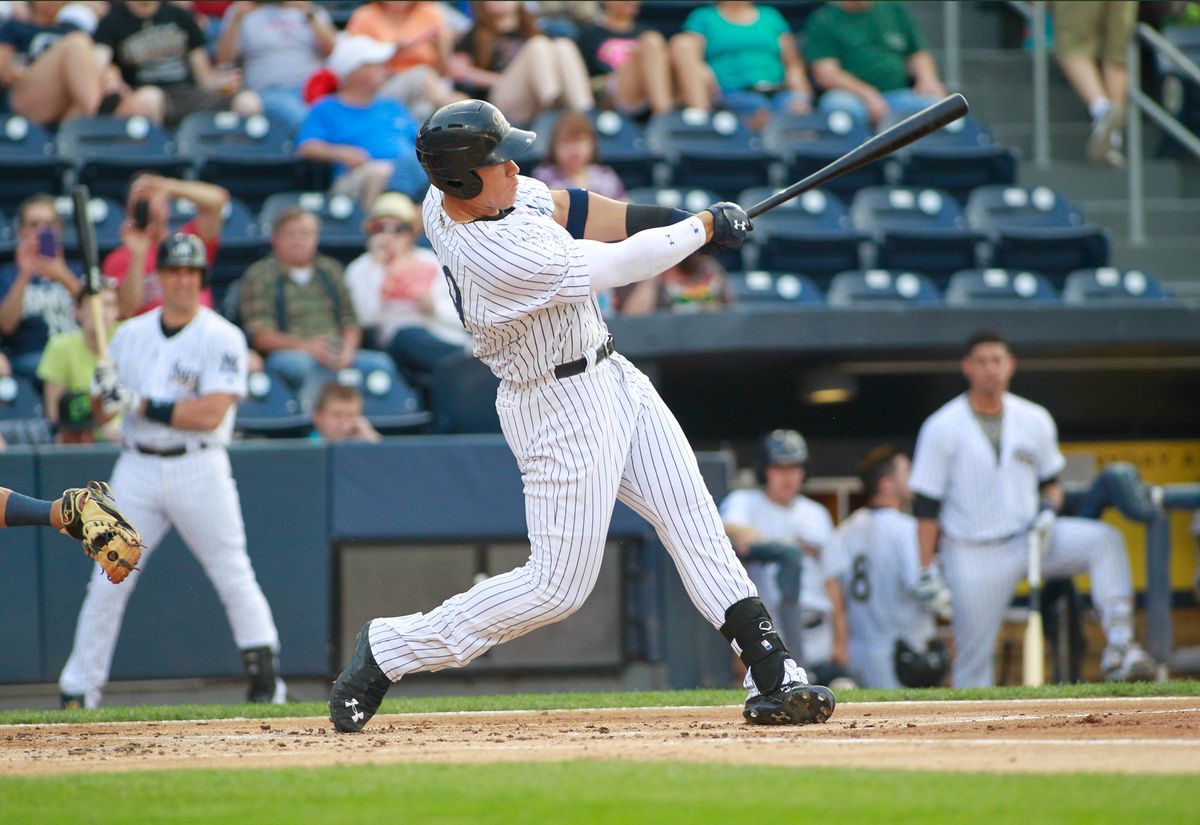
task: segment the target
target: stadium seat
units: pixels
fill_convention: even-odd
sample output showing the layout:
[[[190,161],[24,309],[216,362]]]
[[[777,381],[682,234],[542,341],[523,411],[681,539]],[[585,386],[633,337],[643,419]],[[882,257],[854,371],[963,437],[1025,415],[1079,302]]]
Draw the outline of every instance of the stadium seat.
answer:
[[[311,418],[302,408],[300,402],[284,380],[266,372],[256,372],[247,377],[248,395],[238,404],[235,422],[236,429],[246,433],[261,435],[294,436],[306,434],[311,426]]]
[[[948,191],[961,202],[965,201],[971,190],[980,186],[995,184],[1013,184],[1016,179],[1016,153],[1010,149],[997,145],[989,131],[971,116],[965,116],[927,135],[897,155],[901,163],[900,184],[912,187],[930,187]]]
[[[1165,300],[1172,297],[1154,277],[1139,270],[1110,267],[1100,267],[1074,271],[1067,276],[1063,292],[1063,301],[1072,304],[1121,301]]]
[[[61,191],[61,176],[68,164],[56,155],[54,144],[50,136],[43,128],[19,115],[0,112],[0,209],[15,212],[15,207],[25,198],[38,193],[56,193]]]
[[[43,399],[31,379],[21,376],[2,376],[0,380],[0,419],[14,420],[38,418],[43,416]]]
[[[777,182],[789,184],[802,179],[815,172],[857,146],[870,137],[868,130],[843,111],[823,114],[799,115],[777,112],[772,115],[764,127],[763,144],[768,154],[778,162]],[[864,187],[882,185],[884,181],[885,167],[884,163],[873,163],[828,182],[824,188],[846,198]]]
[[[176,153],[175,145],[166,132],[143,117],[98,116],[89,118],[75,118],[65,121],[59,128],[56,144],[58,154],[72,165],[76,182],[87,184],[93,196],[113,198],[124,201],[130,177],[138,171],[148,171],[172,177],[183,177],[191,163]]]
[[[126,217],[124,208],[119,201],[108,198],[95,197],[94,193],[88,204],[89,215],[93,224],[98,249],[102,257],[112,250],[121,245],[121,227]],[[68,196],[59,196],[54,199],[55,209],[59,216],[62,227],[62,240],[65,252],[68,257],[79,257],[79,247],[74,215],[74,200]]]
[[[259,215],[260,230],[264,238],[270,239],[272,222],[283,209],[298,205],[318,215],[321,221],[319,249],[323,253],[347,264],[365,251],[366,239],[362,227],[366,213],[356,201],[345,195],[328,196],[320,192],[289,192],[272,195],[264,203]]]
[[[872,269],[842,272],[834,276],[827,294],[827,301],[831,306],[840,307],[871,305],[938,304],[942,301],[937,288],[927,276],[914,272]]]
[[[424,406],[419,395],[396,370],[374,370],[364,375],[355,369],[344,369],[339,372],[337,379],[339,383],[359,389],[364,400],[363,415],[376,429],[384,433],[395,433],[413,430],[430,422],[434,417]]]
[[[991,266],[1039,271],[1060,282],[1068,272],[1082,268],[1105,266],[1109,263],[1109,241],[1107,233],[1099,227],[1087,224],[1081,212],[1052,188],[1044,187],[997,186],[982,187],[972,192],[967,205],[967,219],[973,228],[988,235],[992,242]]]
[[[860,249],[865,239],[852,227],[846,209],[837,198],[821,190],[810,190],[754,219],[754,230],[741,252],[746,266],[759,269],[801,272],[807,275],[830,277],[840,271],[858,268],[860,264]],[[743,191],[737,202],[746,208],[771,196],[776,190],[769,188],[757,188]]]
[[[272,194],[283,191],[299,191],[309,188],[312,184],[309,164],[296,156],[291,127],[281,121],[262,115],[243,118],[232,112],[205,113],[198,112],[185,117],[177,133],[177,146],[180,154],[192,160],[198,178],[223,186],[233,195],[256,207]]]
[[[694,108],[653,116],[647,127],[646,137],[650,150],[668,161],[672,183],[711,189],[726,199],[732,199],[736,194],[749,186],[763,186],[768,184],[769,158],[759,138],[730,111],[705,112]]]
[[[597,134],[597,152],[600,162],[611,167],[617,173],[626,189],[652,186],[655,181],[655,166],[663,161],[650,151],[644,132],[635,122],[614,111],[595,111],[589,114]],[[557,110],[544,113],[538,117],[532,127],[539,137],[527,154],[517,159],[525,172],[529,173],[548,153],[554,127],[563,112]]]
[[[269,238],[263,235],[256,216],[246,204],[233,197],[227,204],[223,213],[223,224],[220,237],[220,246],[211,272],[214,290],[223,294],[224,287],[241,276],[247,267],[270,253]],[[172,204],[170,227],[174,231],[196,216],[196,207],[191,201],[176,199]]]
[[[16,245],[15,228],[9,221],[4,212],[0,211],[0,267],[14,259]]]
[[[793,273],[756,270],[745,272],[733,272],[728,275],[737,307],[758,307],[787,305],[802,306],[820,306],[824,303],[819,289],[812,279]]]
[[[945,295],[946,302],[955,305],[988,304],[996,302],[1034,303],[1057,302],[1058,295],[1051,283],[1042,275],[1028,271],[997,269],[973,269],[958,272],[951,276]]]
[[[973,268],[978,264],[983,240],[981,235],[969,227],[956,201],[941,190],[880,187],[869,187],[858,192],[853,201],[850,212],[852,223],[856,229],[872,237],[876,244],[873,265],[878,268],[909,269],[944,278],[956,271]]]
[[[501,429],[494,401],[499,382],[485,364],[470,356],[443,359],[435,366],[430,379],[430,403],[435,416],[433,431],[440,433],[500,433]]]

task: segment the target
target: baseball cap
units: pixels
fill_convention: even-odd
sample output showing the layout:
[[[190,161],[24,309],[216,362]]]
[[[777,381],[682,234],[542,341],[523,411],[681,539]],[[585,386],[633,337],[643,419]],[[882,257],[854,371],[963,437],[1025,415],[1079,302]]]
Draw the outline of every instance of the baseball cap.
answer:
[[[98,425],[94,415],[90,396],[85,393],[65,393],[59,398],[58,409],[59,416],[58,427],[61,431],[71,432],[85,432],[95,429]]]
[[[338,37],[335,47],[328,60],[327,65],[340,81],[359,68],[368,65],[384,63],[391,59],[397,48],[395,44],[381,42],[365,35],[343,35]]]
[[[398,192],[385,192],[374,201],[367,216],[367,222],[386,218],[395,219],[411,225],[415,223],[417,218],[416,209],[410,197]]]

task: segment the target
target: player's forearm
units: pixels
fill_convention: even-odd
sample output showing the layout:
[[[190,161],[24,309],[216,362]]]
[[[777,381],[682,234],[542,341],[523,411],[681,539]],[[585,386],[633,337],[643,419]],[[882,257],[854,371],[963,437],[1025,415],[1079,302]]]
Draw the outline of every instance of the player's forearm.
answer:
[[[235,396],[223,393],[214,393],[196,398],[175,402],[169,411],[169,425],[178,429],[200,431],[210,431],[216,429],[222,422],[231,405],[237,400]],[[141,413],[146,416],[151,406],[156,405],[153,400],[147,399],[142,402]]]
[[[702,216],[693,216],[677,224],[644,230],[622,241],[614,243],[603,243],[587,240],[576,241],[589,267],[591,288],[594,293],[648,279],[674,266],[705,244],[711,234],[711,214],[703,213],[710,218],[707,230]]]
[[[933,563],[940,534],[938,519],[928,518],[919,518],[917,526],[918,542],[921,566],[925,567]]]

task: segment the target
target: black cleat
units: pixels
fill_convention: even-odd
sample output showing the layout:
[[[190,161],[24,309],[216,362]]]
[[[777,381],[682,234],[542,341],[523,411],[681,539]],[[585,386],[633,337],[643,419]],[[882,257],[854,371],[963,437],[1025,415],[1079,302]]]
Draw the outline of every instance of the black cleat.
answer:
[[[330,702],[330,717],[337,731],[343,733],[359,732],[378,710],[391,682],[379,667],[370,650],[369,635],[370,622],[366,622],[360,630],[351,660],[333,685]]]
[[[69,694],[60,694],[60,708],[64,710],[70,710],[81,709],[85,707],[85,698],[83,695]]]
[[[759,695],[746,700],[743,715],[748,722],[767,725],[799,725],[825,722],[832,716],[837,702],[832,691],[825,686],[794,683],[781,688],[768,695]]]

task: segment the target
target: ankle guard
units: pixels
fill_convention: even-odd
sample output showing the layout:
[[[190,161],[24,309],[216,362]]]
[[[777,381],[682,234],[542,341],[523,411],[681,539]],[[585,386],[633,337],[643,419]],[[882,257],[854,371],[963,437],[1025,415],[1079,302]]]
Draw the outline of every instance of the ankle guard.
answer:
[[[774,627],[773,623],[762,601],[755,596],[738,601],[726,609],[725,622],[721,628],[721,633],[730,643],[732,648],[749,670],[754,684],[763,695],[771,694],[782,685],[784,677],[784,663],[789,654],[787,649]]]

